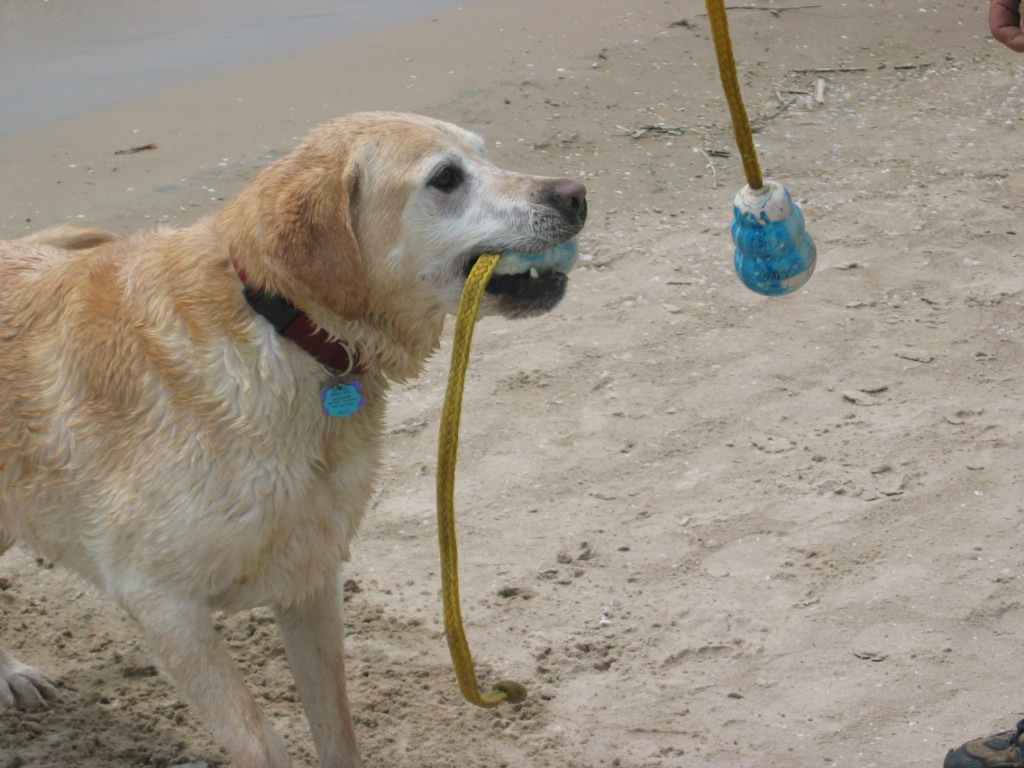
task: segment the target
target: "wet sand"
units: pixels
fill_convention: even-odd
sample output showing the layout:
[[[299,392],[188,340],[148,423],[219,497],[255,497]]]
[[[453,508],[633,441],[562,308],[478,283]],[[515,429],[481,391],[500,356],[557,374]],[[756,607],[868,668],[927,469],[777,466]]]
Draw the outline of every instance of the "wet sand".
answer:
[[[48,0],[44,2],[0,1],[0,116],[0,134],[25,131],[48,122],[106,108],[170,86],[214,78],[227,70],[291,55],[325,43],[334,44],[376,30],[423,18],[457,6],[457,0],[291,0],[287,4],[269,0],[246,0],[242,3],[177,0],[171,4],[160,0]]]

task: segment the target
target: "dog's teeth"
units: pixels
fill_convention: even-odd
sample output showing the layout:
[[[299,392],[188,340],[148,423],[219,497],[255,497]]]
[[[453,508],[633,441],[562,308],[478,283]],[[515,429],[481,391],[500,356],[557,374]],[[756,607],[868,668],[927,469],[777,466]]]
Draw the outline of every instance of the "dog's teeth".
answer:
[[[529,273],[530,277],[535,279],[539,277],[539,273],[536,267],[531,267],[529,271]]]

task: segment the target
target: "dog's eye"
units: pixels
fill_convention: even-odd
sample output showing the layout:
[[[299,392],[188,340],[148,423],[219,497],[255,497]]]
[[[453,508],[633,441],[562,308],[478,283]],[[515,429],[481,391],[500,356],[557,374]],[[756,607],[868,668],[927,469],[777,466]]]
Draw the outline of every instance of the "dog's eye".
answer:
[[[462,182],[464,178],[462,170],[456,166],[452,165],[446,165],[437,171],[428,181],[428,185],[446,193],[454,191]]]

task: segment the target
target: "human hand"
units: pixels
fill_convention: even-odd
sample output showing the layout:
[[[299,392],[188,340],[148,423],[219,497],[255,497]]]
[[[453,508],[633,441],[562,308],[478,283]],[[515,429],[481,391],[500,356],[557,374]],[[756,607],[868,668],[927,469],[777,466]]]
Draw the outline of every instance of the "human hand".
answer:
[[[990,29],[994,38],[1012,50],[1024,53],[1024,32],[1021,25],[1021,0],[991,0],[989,12],[989,19]]]

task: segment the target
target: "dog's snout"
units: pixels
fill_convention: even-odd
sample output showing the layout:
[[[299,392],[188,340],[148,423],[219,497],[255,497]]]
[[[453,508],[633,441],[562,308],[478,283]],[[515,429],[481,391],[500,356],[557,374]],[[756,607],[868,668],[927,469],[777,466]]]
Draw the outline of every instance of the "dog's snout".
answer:
[[[565,218],[574,220],[580,227],[585,220],[587,211],[586,190],[584,183],[564,178],[553,181],[546,190],[549,202]]]
[[[586,210],[586,186],[580,182],[568,179],[559,179],[552,184],[551,193],[555,201],[560,207],[580,213]]]

